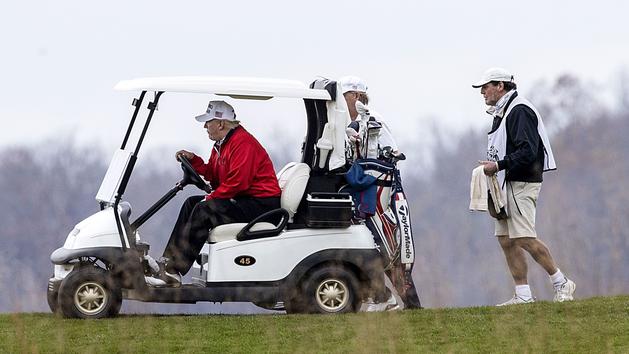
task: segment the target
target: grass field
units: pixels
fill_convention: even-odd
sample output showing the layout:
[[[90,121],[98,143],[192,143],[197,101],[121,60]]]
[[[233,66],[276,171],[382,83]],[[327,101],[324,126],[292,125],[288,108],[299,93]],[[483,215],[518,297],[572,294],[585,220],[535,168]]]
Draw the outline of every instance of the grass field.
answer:
[[[545,302],[501,308],[485,307],[450,309],[429,309],[389,313],[366,313],[330,316],[316,315],[122,315],[116,318],[92,321],[63,319],[51,314],[0,314],[0,352],[5,353],[106,353],[233,352],[254,353],[263,352],[316,353],[338,352],[363,353],[484,352],[545,353],[557,352],[576,353],[629,353],[629,296],[597,298],[559,304]]]

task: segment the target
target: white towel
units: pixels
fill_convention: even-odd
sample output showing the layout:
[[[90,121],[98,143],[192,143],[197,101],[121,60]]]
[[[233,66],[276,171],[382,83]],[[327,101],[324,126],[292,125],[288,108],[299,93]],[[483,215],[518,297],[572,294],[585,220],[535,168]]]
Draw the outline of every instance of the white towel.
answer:
[[[488,197],[487,192],[488,188],[487,179],[484,173],[482,165],[475,168],[472,172],[472,176],[470,184],[470,202],[469,209],[473,211],[488,211]]]
[[[484,165],[480,165],[473,170],[470,185],[470,202],[469,209],[473,211],[488,211],[488,197],[487,190],[491,195],[495,210],[500,211],[506,204],[498,182],[497,176],[495,174],[488,178],[484,173]]]

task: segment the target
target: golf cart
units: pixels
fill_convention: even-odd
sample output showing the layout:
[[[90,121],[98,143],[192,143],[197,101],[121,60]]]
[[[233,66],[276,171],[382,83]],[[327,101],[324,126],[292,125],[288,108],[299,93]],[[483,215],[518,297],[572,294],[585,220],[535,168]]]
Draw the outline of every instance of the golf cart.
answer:
[[[133,101],[133,113],[120,148],[115,152],[96,197],[101,210],[76,225],[68,235],[63,246],[52,253],[51,260],[54,265],[54,274],[49,280],[47,297],[51,310],[67,317],[98,318],[113,316],[119,312],[122,299],[164,303],[229,302],[252,302],[267,309],[284,309],[289,313],[338,313],[356,311],[367,297],[384,290],[383,265],[372,234],[364,224],[352,224],[351,201],[349,195],[339,192],[345,184],[343,174],[346,170],[345,149],[345,129],[350,120],[345,101],[335,81],[319,78],[308,87],[297,81],[265,79],[206,77],[166,77],[120,81],[114,89],[141,92]],[[303,144],[301,162],[291,162],[277,173],[281,190],[281,208],[262,215],[249,223],[227,224],[208,230],[208,239],[191,271],[191,281],[175,288],[149,286],[144,278],[150,269],[146,259],[150,246],[141,240],[138,229],[189,184],[207,190],[207,185],[185,159],[181,159],[183,179],[143,213],[132,221],[132,206],[122,198],[131,177],[137,157],[161,96],[168,92],[179,92],[223,95],[238,99],[266,100],[276,97],[304,99],[307,120],[307,133]],[[146,105],[148,112],[142,125],[138,116],[147,95],[153,93],[153,100]],[[130,140],[137,124],[141,132],[133,145]],[[281,220],[274,224],[268,220]]]

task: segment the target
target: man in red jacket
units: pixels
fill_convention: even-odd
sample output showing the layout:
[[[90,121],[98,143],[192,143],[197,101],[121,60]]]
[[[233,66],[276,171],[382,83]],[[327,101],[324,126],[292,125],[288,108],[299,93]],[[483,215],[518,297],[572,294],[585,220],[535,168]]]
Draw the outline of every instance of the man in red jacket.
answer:
[[[192,196],[183,204],[177,221],[164,252],[162,265],[159,277],[166,284],[152,284],[178,286],[181,282],[181,276],[188,272],[206,240],[210,229],[223,224],[248,222],[266,212],[279,208],[281,192],[271,160],[267,152],[255,138],[240,125],[232,106],[223,101],[210,101],[206,113],[195,118],[203,123],[210,139],[215,142],[207,165],[197,154],[184,150],[177,151],[176,157],[182,156],[190,160],[193,168],[211,184],[213,191],[206,196]]]

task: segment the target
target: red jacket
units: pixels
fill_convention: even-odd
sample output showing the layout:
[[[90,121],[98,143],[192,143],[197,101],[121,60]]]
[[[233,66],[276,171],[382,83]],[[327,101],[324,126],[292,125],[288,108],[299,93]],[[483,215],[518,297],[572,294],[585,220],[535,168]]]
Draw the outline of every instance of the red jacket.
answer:
[[[206,196],[206,200],[213,199],[228,199],[240,196],[247,196],[260,198],[271,197],[279,197],[281,193],[273,165],[267,152],[255,138],[240,126],[229,132],[220,146],[216,144],[212,150],[209,162],[205,164],[201,157],[195,155],[191,162],[193,168],[209,182],[213,189],[212,193]]]

